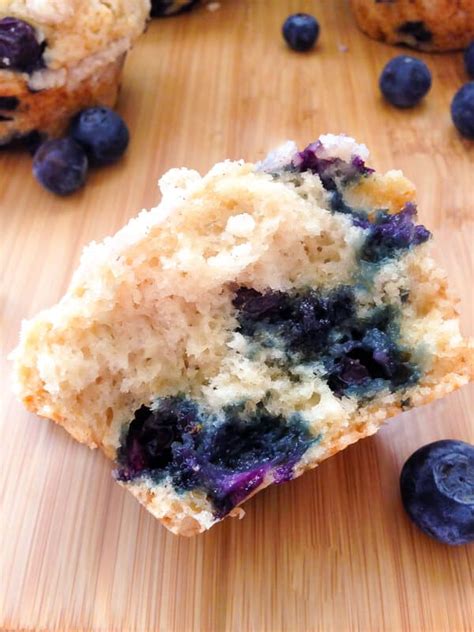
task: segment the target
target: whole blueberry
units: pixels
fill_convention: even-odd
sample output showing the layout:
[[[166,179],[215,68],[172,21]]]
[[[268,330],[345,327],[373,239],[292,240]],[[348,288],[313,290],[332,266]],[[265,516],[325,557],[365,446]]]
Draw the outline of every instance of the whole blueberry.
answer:
[[[43,50],[43,48],[37,39],[35,31],[27,22],[13,17],[4,17],[0,22],[0,68],[19,71],[30,71],[39,65]]]
[[[178,14],[192,8],[199,0],[151,0],[151,17],[165,17]]]
[[[467,74],[474,79],[474,39],[466,49],[464,53],[464,63]]]
[[[400,487],[403,504],[409,516],[422,531],[443,543],[454,545],[474,542],[474,446],[461,441],[449,440],[442,440],[424,446],[413,453],[403,466],[400,477]]]
[[[289,46],[295,51],[304,52],[310,50],[315,44],[319,35],[320,27],[318,21],[311,15],[303,13],[298,13],[289,16],[285,21],[282,28],[283,37]]]
[[[113,110],[103,105],[82,110],[73,120],[70,131],[71,137],[83,146],[91,163],[95,165],[103,165],[113,163],[123,155],[129,143],[129,131],[123,119]]]
[[[382,72],[379,81],[379,86],[382,93],[386,100],[396,107],[403,108],[413,107],[426,95],[430,88],[432,80],[430,71],[426,64],[419,59],[405,55],[401,55],[392,59],[387,63]]]
[[[43,143],[36,152],[33,159],[33,173],[37,180],[48,190],[59,195],[67,195],[74,192],[84,185],[86,179],[88,167],[88,160],[83,148],[70,138],[66,138],[50,140]]]
[[[451,116],[454,124],[463,137],[470,139],[474,139],[474,80],[461,87],[455,95],[451,104]]]

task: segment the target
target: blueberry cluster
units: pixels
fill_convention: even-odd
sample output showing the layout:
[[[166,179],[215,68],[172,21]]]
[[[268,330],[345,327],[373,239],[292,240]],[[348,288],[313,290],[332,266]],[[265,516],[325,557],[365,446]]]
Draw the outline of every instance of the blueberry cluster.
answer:
[[[431,88],[432,80],[431,73],[426,63],[419,59],[408,55],[400,55],[390,60],[383,69],[379,81],[379,87],[385,99],[393,105],[399,108],[410,108],[418,104]],[[463,137],[474,140],[474,82],[471,81],[462,86],[453,97],[451,104],[451,118],[456,128]],[[474,77],[474,42],[471,43],[464,52],[464,63],[466,72],[470,77]],[[429,41],[430,36],[429,32],[425,32],[423,23],[409,22],[410,32],[419,41]]]
[[[271,472],[276,483],[291,479],[294,465],[298,462],[305,451],[316,441],[300,418],[296,416],[289,419],[269,414],[262,405],[250,415],[244,412],[244,406],[228,408],[218,417],[204,411],[193,401],[180,397],[172,397],[158,400],[152,410],[144,405],[136,412],[118,451],[116,478],[126,482],[144,474],[159,482],[169,476],[175,489],[182,492],[197,489],[205,491],[212,502],[217,516],[222,517],[243,500],[264,481],[265,475]]]
[[[251,288],[240,288],[236,293],[233,303],[236,309],[240,333],[262,346],[274,344],[277,339],[285,349],[289,366],[294,362],[319,363],[330,388],[338,395],[353,395],[366,398],[382,388],[397,389],[415,383],[419,376],[419,371],[409,352],[398,344],[397,311],[391,307],[374,309],[368,317],[360,318],[357,314],[353,289],[347,286],[342,286],[324,295],[314,290],[294,294],[272,291],[261,293]]]
[[[111,109],[103,106],[98,106],[84,109],[73,119],[68,136],[64,138],[48,140],[41,145],[34,155],[33,164],[33,172],[38,181],[48,190],[59,195],[67,195],[73,193],[85,184],[89,166],[98,166],[111,164],[120,158],[127,148],[129,141],[129,134],[127,126],[121,117]]]

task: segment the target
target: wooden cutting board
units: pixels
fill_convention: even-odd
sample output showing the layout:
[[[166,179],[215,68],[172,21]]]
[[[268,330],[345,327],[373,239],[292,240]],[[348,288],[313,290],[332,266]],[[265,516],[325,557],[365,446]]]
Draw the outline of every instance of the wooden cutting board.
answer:
[[[248,502],[244,521],[228,520],[192,541],[172,536],[110,478],[111,465],[104,457],[74,442],[64,431],[23,411],[10,394],[8,363],[4,363],[2,431],[2,587],[0,591],[0,629],[5,630],[150,631],[173,632],[208,631],[305,632],[310,631],[474,631],[474,547],[448,548],[425,537],[408,521],[399,502],[398,475],[405,458],[421,445],[444,437],[474,442],[472,387],[395,420],[376,436],[355,445],[294,482],[268,490]],[[453,289],[460,295],[464,333],[473,333],[472,281],[474,144],[460,139],[450,122],[449,103],[456,89],[466,80],[459,54],[420,56],[429,63],[434,79],[432,91],[421,106],[411,111],[397,111],[382,102],[376,84],[381,67],[399,51],[368,39],[356,29],[345,1],[226,0],[215,13],[203,7],[188,15],[154,22],[128,59],[119,109],[131,127],[132,141],[127,157],[118,165],[93,172],[85,190],[69,199],[58,199],[42,190],[32,178],[30,156],[9,150],[0,152],[0,205],[3,267],[2,329],[6,351],[14,347],[21,319],[56,301],[63,294],[83,244],[111,233],[142,208],[158,202],[157,179],[168,167],[186,165],[204,171],[223,157],[257,159],[287,137],[303,145],[324,132],[347,132],[372,148],[371,164],[378,169],[401,168],[418,186],[422,220],[436,233],[434,253],[450,273]],[[299,9],[314,12],[321,21],[321,40],[314,53],[296,55],[284,46],[279,31],[285,16]]]

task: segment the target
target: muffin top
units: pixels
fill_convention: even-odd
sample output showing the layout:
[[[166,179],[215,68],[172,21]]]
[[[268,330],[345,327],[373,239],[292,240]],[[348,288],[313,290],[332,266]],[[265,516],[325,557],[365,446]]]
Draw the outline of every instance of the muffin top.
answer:
[[[4,18],[14,18],[24,21],[34,29],[38,41],[44,45],[43,62],[48,68],[53,70],[74,64],[88,56],[105,50],[112,44],[121,40],[129,45],[143,30],[150,11],[150,0],[0,0],[0,21]]]

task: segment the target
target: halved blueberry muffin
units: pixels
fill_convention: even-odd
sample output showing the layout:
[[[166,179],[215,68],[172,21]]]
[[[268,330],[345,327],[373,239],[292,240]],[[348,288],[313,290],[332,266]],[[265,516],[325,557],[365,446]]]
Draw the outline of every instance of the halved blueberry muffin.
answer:
[[[363,31],[375,39],[379,39],[392,44],[404,44],[414,48],[429,51],[455,50],[465,48],[474,37],[474,0],[458,0],[454,2],[450,0],[351,0],[351,5],[358,24]]]
[[[64,426],[77,440],[102,449],[115,463],[115,477],[174,533],[189,535],[205,530],[226,516],[242,515],[241,502],[265,486],[290,480],[362,437],[375,433],[386,418],[444,395],[469,381],[470,346],[460,336],[455,308],[447,292],[445,276],[429,256],[430,232],[417,221],[413,186],[398,170],[379,175],[366,165],[367,149],[347,136],[326,135],[300,152],[290,141],[259,164],[227,161],[216,165],[204,177],[188,169],[173,169],[161,179],[162,204],[148,212],[143,211],[117,234],[87,248],[63,300],[24,324],[15,357],[16,390],[27,408]]]
[[[108,2],[90,2],[86,0],[55,0],[47,2],[33,2],[26,0],[0,0],[0,145],[35,132],[53,136],[63,132],[73,114],[85,107],[98,104],[113,106],[117,96],[124,59],[133,42],[143,31],[150,8],[150,0],[112,0]]]

